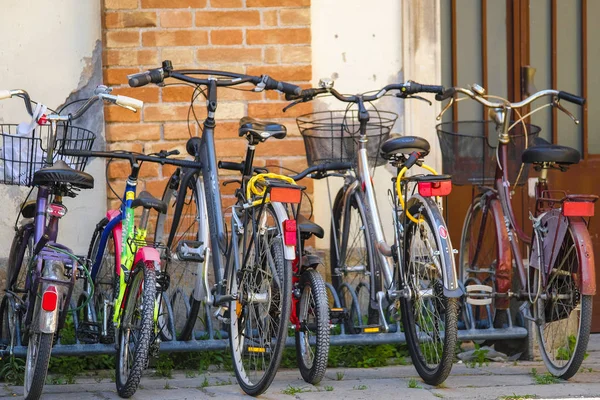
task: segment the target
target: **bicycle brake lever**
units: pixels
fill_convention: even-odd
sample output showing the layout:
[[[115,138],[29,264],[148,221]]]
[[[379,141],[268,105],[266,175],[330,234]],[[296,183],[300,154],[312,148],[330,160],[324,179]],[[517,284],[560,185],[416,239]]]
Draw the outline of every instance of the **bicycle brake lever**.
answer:
[[[238,179],[235,179],[231,180],[227,180],[223,182],[222,183],[223,186],[226,186],[233,183],[237,183],[241,185],[242,183],[242,181]]]
[[[579,125],[580,121],[571,113],[565,108],[560,104],[560,101],[556,96],[553,100],[553,106],[554,106],[566,114],[571,118],[576,125]]]
[[[414,99],[421,100],[427,103],[431,106],[432,104],[432,102],[425,98],[420,96],[415,95],[411,95],[406,98],[409,98]]]
[[[436,118],[437,121],[441,120],[441,119],[443,115],[453,104],[455,100],[454,97],[451,97],[450,100],[442,110]]]
[[[301,99],[296,101],[295,101],[289,104],[285,107],[284,107],[282,111],[285,112],[290,108],[298,104],[307,101],[303,99]]]

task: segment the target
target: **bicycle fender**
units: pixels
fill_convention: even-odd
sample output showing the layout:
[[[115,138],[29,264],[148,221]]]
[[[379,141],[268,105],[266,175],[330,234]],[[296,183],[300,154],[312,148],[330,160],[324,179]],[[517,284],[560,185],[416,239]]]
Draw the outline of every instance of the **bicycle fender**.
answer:
[[[39,317],[39,328],[40,332],[45,333],[55,333],[58,325],[58,315],[59,307],[55,307],[57,308],[53,311],[46,311],[40,308]]]
[[[106,216],[109,221],[108,227],[114,225],[112,228],[113,232],[115,251],[115,259],[116,263],[117,273],[120,274],[121,268],[122,242],[122,222],[115,223],[111,224],[112,220],[119,218],[120,221],[122,215],[120,210],[108,210]]]
[[[276,214],[278,222],[282,233],[284,231],[283,222],[289,219],[285,208],[282,203],[273,202],[271,203]],[[295,246],[284,245],[284,255],[285,259],[293,261],[296,257]]]
[[[581,261],[579,279],[579,284],[580,290],[583,295],[596,295],[596,289],[595,266],[593,247],[587,225],[582,217],[568,217],[570,227],[576,243],[576,250]]]
[[[135,264],[141,261],[145,263],[149,263],[157,265],[160,267],[160,255],[157,249],[150,247],[143,247],[138,249],[135,256],[134,263]]]
[[[463,292],[458,283],[456,268],[453,250],[448,230],[445,222],[437,205],[433,199],[428,197],[423,197],[418,194],[414,194],[408,201],[406,208],[408,210],[413,204],[418,203],[423,204],[436,232],[435,236],[440,253],[440,261],[443,275],[444,295],[449,298],[457,298],[462,296]]]

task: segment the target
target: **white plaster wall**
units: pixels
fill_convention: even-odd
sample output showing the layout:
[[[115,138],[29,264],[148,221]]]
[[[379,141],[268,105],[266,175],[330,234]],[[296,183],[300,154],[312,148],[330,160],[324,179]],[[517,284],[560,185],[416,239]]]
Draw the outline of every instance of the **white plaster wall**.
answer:
[[[360,0],[333,1],[329,0],[311,0],[312,36],[313,84],[317,84],[321,77],[336,78],[335,88],[342,93],[356,93],[379,89],[389,83],[403,81],[402,20],[402,0],[378,0],[374,2],[367,2]],[[380,213],[389,243],[393,238],[391,218],[391,207],[386,193],[391,186],[391,174],[383,167],[378,167],[375,172],[374,181]],[[330,212],[326,181],[315,181],[315,198],[314,207],[315,221],[326,229],[326,239],[317,241],[317,247],[324,248],[328,247],[329,241]],[[376,103],[379,109],[396,112],[400,115],[393,131],[401,134],[403,125],[403,106],[401,99],[385,98]],[[344,109],[346,104],[330,98],[315,102],[315,110]],[[330,178],[332,200],[341,184],[339,178]]]
[[[90,64],[93,51],[101,39],[101,2],[96,0],[49,0],[2,1],[0,16],[0,89],[26,89],[33,98],[53,108],[61,105],[72,92],[85,85],[93,68]],[[69,212],[61,222],[59,240],[81,254],[86,254],[91,234],[96,222],[104,216],[106,207],[106,188],[104,174],[104,161],[95,159],[85,170],[95,177],[95,189],[81,192],[76,199],[64,199]],[[0,258],[7,258],[13,234],[12,229],[20,202],[24,199],[25,188],[0,185],[0,203],[4,206],[0,215]],[[17,99],[0,101],[0,123],[17,123],[30,119],[24,109],[23,102]],[[99,142],[103,142],[104,132],[95,132],[99,137]],[[95,112],[101,112],[101,107],[96,107]]]

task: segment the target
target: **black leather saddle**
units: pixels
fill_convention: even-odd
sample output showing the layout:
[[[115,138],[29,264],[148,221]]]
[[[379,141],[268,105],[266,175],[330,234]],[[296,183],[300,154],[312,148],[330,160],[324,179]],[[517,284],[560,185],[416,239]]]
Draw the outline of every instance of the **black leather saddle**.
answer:
[[[81,189],[90,189],[94,187],[94,180],[92,176],[84,172],[73,169],[62,160],[57,160],[53,166],[43,168],[35,172],[33,177],[32,184],[36,186],[50,186],[58,184],[68,184]]]
[[[426,156],[430,150],[430,144],[424,138],[413,136],[403,136],[399,137],[393,138],[386,140],[381,147],[381,154],[384,159],[389,159],[399,153],[404,154],[409,154],[415,151],[421,153],[421,157]]]
[[[308,237],[312,234],[319,238],[324,238],[324,231],[322,227],[303,216],[298,214],[297,220],[297,224],[300,231],[302,235]]]
[[[240,120],[239,135],[241,137],[247,135],[250,142],[263,142],[272,137],[279,139],[285,138],[287,131],[286,127],[281,124],[273,122],[261,121],[248,117],[244,117]]]
[[[531,164],[542,163],[554,163],[566,165],[579,163],[581,157],[579,151],[570,147],[552,144],[542,138],[536,137],[533,142],[533,146],[526,149],[522,154],[522,162]]]
[[[166,213],[168,205],[163,201],[156,198],[152,195],[146,191],[142,191],[132,202],[132,208],[136,208],[140,206],[146,209],[154,209],[161,213]]]

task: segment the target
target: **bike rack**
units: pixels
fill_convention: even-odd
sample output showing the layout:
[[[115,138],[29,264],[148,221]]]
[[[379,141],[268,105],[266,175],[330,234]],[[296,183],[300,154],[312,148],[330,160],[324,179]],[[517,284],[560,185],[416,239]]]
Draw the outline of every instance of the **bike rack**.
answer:
[[[188,341],[170,340],[163,340],[160,344],[160,351],[165,353],[176,352],[189,352],[219,350],[224,350],[230,347],[226,332],[215,330],[213,326],[210,307],[205,305],[204,314],[206,325],[206,330],[194,332],[194,338]],[[492,323],[480,324],[475,323],[473,317],[476,311],[472,305],[463,302],[463,311],[471,316],[470,321],[474,321],[468,326],[459,326],[458,341],[473,341],[511,339],[522,339],[527,337],[528,333],[525,328],[512,326],[500,329],[494,328]],[[340,324],[340,334],[332,334],[330,338],[330,344],[334,346],[386,344],[399,344],[406,343],[405,337],[401,330],[400,321],[390,325],[390,333],[369,333],[351,334],[345,333],[344,324]],[[59,339],[52,349],[52,356],[60,356],[116,354],[115,344],[86,343],[82,342],[75,336],[76,343],[72,344],[62,344]],[[12,351],[12,355],[19,357],[25,357],[27,353],[27,346],[21,345],[19,327],[17,327],[17,342]],[[331,284],[326,283],[327,290],[333,299],[335,308],[341,306],[340,298]],[[356,311],[360,312],[356,291],[346,284],[344,288],[351,293]],[[5,349],[0,349],[0,357],[11,355],[10,349],[7,345]],[[294,337],[288,337],[285,347],[295,347]],[[169,326],[171,337],[175,337],[175,328],[171,317]],[[79,325],[76,314],[72,312],[75,331],[76,333]],[[169,301],[167,301],[167,313],[172,316],[173,312]],[[71,309],[76,305],[72,303]]]

